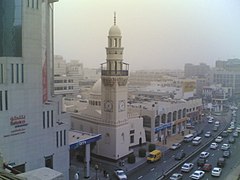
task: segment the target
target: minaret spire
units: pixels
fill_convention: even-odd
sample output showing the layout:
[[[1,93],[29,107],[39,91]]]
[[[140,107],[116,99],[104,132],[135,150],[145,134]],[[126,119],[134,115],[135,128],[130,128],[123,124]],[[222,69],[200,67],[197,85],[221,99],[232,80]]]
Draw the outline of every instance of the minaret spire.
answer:
[[[116,25],[116,12],[114,12],[114,25]]]

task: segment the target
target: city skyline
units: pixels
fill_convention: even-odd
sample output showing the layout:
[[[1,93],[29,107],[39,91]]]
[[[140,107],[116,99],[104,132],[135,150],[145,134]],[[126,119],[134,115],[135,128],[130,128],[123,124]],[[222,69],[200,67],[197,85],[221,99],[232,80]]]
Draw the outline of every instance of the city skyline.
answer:
[[[148,1],[135,1],[105,0],[101,1],[93,0],[89,1],[85,0],[79,1],[75,0],[67,1],[62,0],[55,4],[55,53],[63,56],[67,61],[76,59],[83,63],[85,67],[94,68],[99,68],[101,63],[105,62],[107,42],[106,32],[113,23],[113,14],[115,10],[117,14],[117,23],[123,35],[122,44],[125,50],[123,55],[124,61],[130,62],[130,70],[149,69],[183,69],[185,63],[190,63],[194,64],[205,63],[213,68],[216,60],[224,60],[240,57],[240,33],[240,24],[237,22],[240,17],[240,2],[236,0],[230,1],[221,0],[219,1],[192,1],[188,0],[178,1],[158,1],[154,0]]]

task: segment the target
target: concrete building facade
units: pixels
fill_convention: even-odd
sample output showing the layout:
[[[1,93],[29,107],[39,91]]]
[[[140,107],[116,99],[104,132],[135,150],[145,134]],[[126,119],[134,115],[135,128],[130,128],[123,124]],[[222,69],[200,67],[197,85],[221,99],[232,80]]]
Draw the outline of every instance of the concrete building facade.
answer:
[[[0,2],[0,9],[5,10],[0,12],[0,82],[0,144],[2,154],[5,164],[12,167],[20,172],[24,172],[43,167],[48,167],[63,173],[65,179],[68,179],[69,161],[68,141],[69,117],[67,114],[62,112],[62,107],[61,98],[53,95],[53,29],[52,25],[53,7],[53,1],[42,0],[40,1],[5,0]]]

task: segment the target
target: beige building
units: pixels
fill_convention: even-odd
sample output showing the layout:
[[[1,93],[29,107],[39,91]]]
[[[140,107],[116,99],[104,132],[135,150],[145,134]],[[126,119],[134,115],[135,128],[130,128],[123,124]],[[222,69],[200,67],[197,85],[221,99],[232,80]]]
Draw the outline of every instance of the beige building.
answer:
[[[116,19],[114,16],[114,25],[109,29],[108,44],[106,51],[107,55],[106,62],[101,65],[101,80],[98,80],[93,87],[88,102],[88,106],[83,110],[77,113],[73,113],[71,118],[72,124],[72,128],[79,130],[103,135],[102,138],[97,144],[94,151],[97,155],[116,160],[125,156],[132,152],[131,151],[130,147],[138,145],[146,142],[145,137],[145,132],[143,128],[143,119],[136,113],[129,114],[127,106],[128,90],[127,84],[128,80],[128,64],[123,62],[123,48],[121,45],[121,32],[116,23]]]

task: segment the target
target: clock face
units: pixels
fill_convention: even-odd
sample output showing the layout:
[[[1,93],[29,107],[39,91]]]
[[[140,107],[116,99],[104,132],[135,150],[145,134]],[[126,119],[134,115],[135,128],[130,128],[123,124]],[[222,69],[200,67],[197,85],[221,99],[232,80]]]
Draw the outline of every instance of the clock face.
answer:
[[[107,112],[112,112],[113,110],[113,105],[112,101],[109,100],[105,102],[104,105],[104,110]]]
[[[126,106],[125,101],[126,100],[120,100],[119,103],[119,113],[121,111],[125,111]]]

